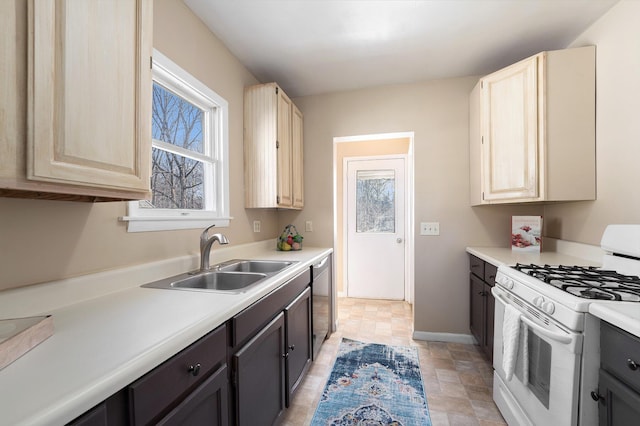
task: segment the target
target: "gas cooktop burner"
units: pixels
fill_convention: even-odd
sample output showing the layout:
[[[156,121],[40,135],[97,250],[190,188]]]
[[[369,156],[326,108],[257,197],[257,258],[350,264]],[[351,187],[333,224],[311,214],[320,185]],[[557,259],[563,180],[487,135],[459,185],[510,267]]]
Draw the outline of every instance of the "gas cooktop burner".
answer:
[[[640,302],[640,277],[624,275],[610,270],[604,270],[593,267],[569,266],[558,266],[527,264],[518,263],[513,268],[521,272],[536,278],[544,282],[581,298]]]

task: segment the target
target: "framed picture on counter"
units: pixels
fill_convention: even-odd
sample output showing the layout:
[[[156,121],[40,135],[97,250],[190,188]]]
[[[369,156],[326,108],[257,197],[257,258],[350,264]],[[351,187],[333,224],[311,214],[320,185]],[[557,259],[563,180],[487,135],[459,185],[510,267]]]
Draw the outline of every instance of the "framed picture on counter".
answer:
[[[542,216],[512,216],[511,237],[511,247],[513,251],[532,252],[540,252],[542,244]]]

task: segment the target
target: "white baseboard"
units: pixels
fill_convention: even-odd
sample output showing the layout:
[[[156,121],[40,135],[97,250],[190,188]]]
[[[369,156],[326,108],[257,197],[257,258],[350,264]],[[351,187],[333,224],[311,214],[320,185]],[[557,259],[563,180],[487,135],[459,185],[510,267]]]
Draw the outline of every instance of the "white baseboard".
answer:
[[[414,340],[435,341],[455,343],[470,344],[475,344],[477,343],[475,339],[472,335],[449,333],[434,332],[414,331],[412,336]]]

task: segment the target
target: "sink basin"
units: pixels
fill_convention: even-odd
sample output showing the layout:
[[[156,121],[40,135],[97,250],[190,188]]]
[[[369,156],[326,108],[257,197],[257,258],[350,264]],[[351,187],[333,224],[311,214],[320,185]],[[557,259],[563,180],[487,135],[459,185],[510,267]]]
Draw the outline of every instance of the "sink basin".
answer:
[[[222,271],[231,271],[268,274],[278,272],[292,265],[295,262],[285,261],[253,260],[240,260],[238,261],[230,261],[233,263],[226,263],[218,269]]]
[[[253,284],[262,279],[266,278],[266,274],[234,272],[220,272],[216,271],[190,276],[170,283],[172,288],[181,288],[202,289],[228,291],[237,291],[245,288]]]
[[[209,271],[200,273],[199,272],[185,273],[142,285],[142,287],[153,288],[183,290],[191,290],[232,293],[244,293],[255,286],[260,285],[261,281],[276,274],[297,262],[290,261],[251,260],[235,259],[212,266]]]

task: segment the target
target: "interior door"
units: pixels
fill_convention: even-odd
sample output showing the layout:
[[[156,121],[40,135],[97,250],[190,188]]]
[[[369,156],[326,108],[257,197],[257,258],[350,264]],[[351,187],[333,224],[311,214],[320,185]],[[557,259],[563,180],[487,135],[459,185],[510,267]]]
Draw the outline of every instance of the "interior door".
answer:
[[[347,159],[347,189],[346,193],[347,235],[347,297],[404,300],[405,274],[405,158],[388,158],[368,160]]]

